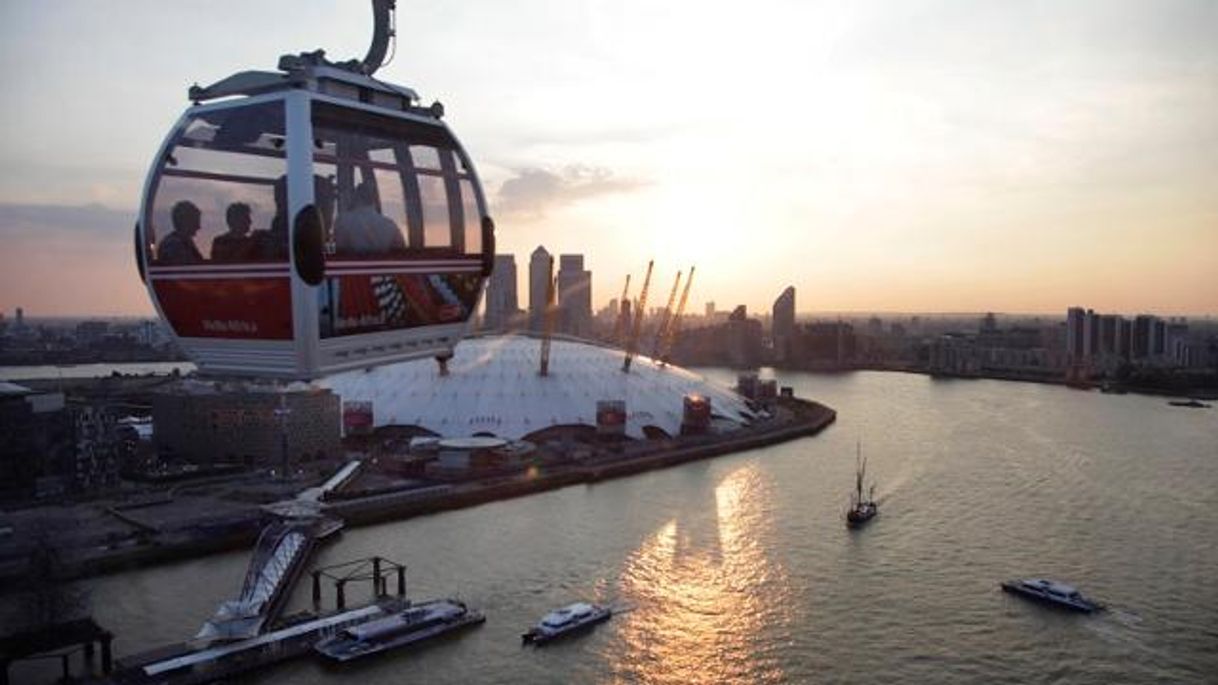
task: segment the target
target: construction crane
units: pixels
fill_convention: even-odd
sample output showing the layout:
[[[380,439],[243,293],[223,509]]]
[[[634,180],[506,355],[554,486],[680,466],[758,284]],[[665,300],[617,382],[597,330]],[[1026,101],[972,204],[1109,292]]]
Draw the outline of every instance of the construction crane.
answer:
[[[692,265],[676,312],[666,331],[659,355],[660,365],[667,365],[679,331],[681,321],[687,302],[696,266]]]
[[[622,371],[628,374],[634,355],[636,354],[649,287],[654,264],[654,260],[650,260],[648,266],[645,278],[635,310],[632,330],[626,346],[626,354]]]
[[[548,377],[551,343],[557,311],[556,298],[556,285],[554,275],[554,260],[552,255],[548,261],[547,283],[543,330],[541,345],[539,375]]]
[[[624,318],[631,276],[627,274],[625,283],[619,303],[615,318],[615,326],[612,340],[614,344],[622,346],[624,342],[622,335],[625,329],[625,325]]]
[[[658,359],[662,344],[665,339],[667,330],[673,318],[673,307],[676,300],[676,294],[681,282],[682,272],[678,271],[676,278],[672,287],[665,307],[661,324],[655,336],[652,352],[653,359]]]

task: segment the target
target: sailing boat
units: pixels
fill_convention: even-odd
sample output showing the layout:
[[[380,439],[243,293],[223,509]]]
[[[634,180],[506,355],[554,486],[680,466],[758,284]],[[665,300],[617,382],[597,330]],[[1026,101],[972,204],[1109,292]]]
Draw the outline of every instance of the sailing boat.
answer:
[[[878,506],[874,499],[875,483],[871,484],[868,490],[867,500],[863,498],[863,488],[864,484],[866,460],[861,457],[861,443],[857,443],[856,448],[856,491],[851,496],[851,505],[846,515],[847,526],[853,528],[862,526],[878,514]]]

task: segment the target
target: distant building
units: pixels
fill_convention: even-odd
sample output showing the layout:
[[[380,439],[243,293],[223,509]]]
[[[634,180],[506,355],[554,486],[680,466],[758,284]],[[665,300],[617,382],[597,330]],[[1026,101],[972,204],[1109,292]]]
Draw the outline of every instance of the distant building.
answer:
[[[1181,368],[1189,367],[1195,362],[1194,341],[1190,335],[1187,322],[1182,319],[1168,321],[1152,314],[1140,314],[1129,320],[1119,315],[1097,313],[1092,310],[1079,307],[1068,308],[1065,330],[1066,380],[1088,381],[1098,376],[1111,376],[1128,364],[1140,367]]]
[[[966,375],[976,375],[980,370],[980,356],[976,345],[970,337],[959,333],[949,333],[940,336],[933,340],[929,346],[928,353],[927,368],[933,374]]]
[[[1118,337],[1121,317],[1114,315],[1101,315],[1099,321],[1099,333],[1098,350],[1099,354],[1106,356],[1114,356],[1118,354]]]
[[[788,358],[790,342],[795,331],[795,290],[794,286],[788,286],[774,302],[772,310],[772,327],[771,334],[776,360],[783,361]]]
[[[117,428],[118,412],[112,407],[102,404],[74,403],[69,408],[73,428],[74,456],[71,474],[72,489],[77,492],[95,494],[117,487],[119,480],[119,457]]]
[[[557,303],[560,313],[560,330],[565,333],[579,337],[591,337],[592,312],[591,272],[585,269],[583,255],[575,254],[565,254],[560,256],[557,278],[558,291],[557,296]]]
[[[65,399],[63,393],[40,393],[20,385],[0,381],[0,500],[20,500],[35,497],[39,482],[45,483],[66,471],[72,450],[70,417],[66,411]],[[57,490],[66,489],[61,483]]]
[[[854,360],[857,342],[852,324],[840,321],[834,322],[821,322],[808,324],[799,329],[799,336],[794,346],[795,360],[798,364],[813,367],[827,367],[838,368],[846,366]]]
[[[62,496],[70,493],[94,495],[117,486],[119,478],[119,454],[118,413],[108,405],[73,400],[69,402],[62,393],[34,391],[19,385],[0,382],[0,499],[24,499]]]
[[[312,389],[293,392],[278,392],[276,386],[250,383],[229,383],[184,380],[155,395],[152,404],[155,446],[163,458],[203,465],[231,463],[274,468],[282,463],[285,444],[289,463],[341,455],[340,433],[341,419],[339,398],[329,390]]]
[[[102,321],[85,321],[77,324],[75,331],[75,336],[78,344],[89,345],[95,344],[101,341],[109,332],[110,326],[108,322]]]
[[[1133,361],[1146,361],[1155,356],[1155,333],[1159,321],[1157,317],[1150,315],[1138,315],[1133,319],[1130,347],[1130,356]]]
[[[494,270],[487,286],[486,307],[484,318],[484,327],[494,330],[502,330],[508,327],[517,312],[519,307],[517,289],[517,272],[514,255],[508,254],[496,254],[494,261]]]
[[[542,330],[544,323],[544,317],[547,304],[547,291],[552,269],[552,257],[544,247],[540,246],[531,254],[529,266],[529,329],[535,331]]]
[[[697,365],[725,365],[737,368],[754,368],[763,362],[763,328],[760,320],[748,318],[745,306],[741,305],[734,310],[728,320],[693,329],[683,329],[676,342],[672,358],[684,364]]]
[[[1071,362],[1083,360],[1086,350],[1086,342],[1085,338],[1086,326],[1086,311],[1080,307],[1070,307],[1067,312],[1067,329],[1066,342],[1067,354]]]

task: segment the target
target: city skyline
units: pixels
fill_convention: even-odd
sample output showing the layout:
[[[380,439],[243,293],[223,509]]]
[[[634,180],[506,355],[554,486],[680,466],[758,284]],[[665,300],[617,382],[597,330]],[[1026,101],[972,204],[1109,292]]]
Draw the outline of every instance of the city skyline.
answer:
[[[1106,312],[1204,315],[1218,313],[1218,161],[1208,152],[1218,137],[1217,48],[1206,31],[1218,18],[1214,5],[1077,2],[1048,9],[983,3],[957,9],[916,1],[870,9],[772,2],[747,17],[707,8],[526,4],[509,9],[489,3],[473,7],[403,6],[397,57],[380,76],[417,88],[425,101],[441,100],[485,181],[502,251],[522,257],[541,243],[555,255],[580,252],[593,262],[594,309],[616,296],[627,272],[640,280],[648,258],[657,260],[657,284],[693,263],[699,269],[692,300],[766,311],[783,286],[795,285],[805,311],[978,312],[1058,314],[1079,301]],[[157,145],[186,105],[185,90],[244,69],[270,69],[279,55],[322,47],[335,59],[362,54],[367,42],[369,11],[360,4],[273,2],[228,10],[143,3],[103,8],[83,3],[16,2],[0,10],[0,59],[13,77],[0,145],[0,237],[0,311],[24,307],[29,316],[153,314],[131,258],[131,230],[143,178]]]

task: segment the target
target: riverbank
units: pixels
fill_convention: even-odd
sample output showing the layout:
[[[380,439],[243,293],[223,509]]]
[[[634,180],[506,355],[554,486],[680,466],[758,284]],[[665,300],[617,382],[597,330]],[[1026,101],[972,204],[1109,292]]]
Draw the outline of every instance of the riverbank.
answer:
[[[1063,386],[1082,391],[1097,391],[1109,394],[1135,394],[1155,397],[1174,398],[1191,398],[1203,400],[1218,400],[1218,374],[1201,375],[1202,382],[1197,381],[1198,376],[1193,376],[1186,384],[1178,386],[1164,385],[1162,380],[1155,383],[1135,380],[1120,381],[1116,380],[1070,381],[1065,378],[1064,371],[1040,369],[1022,371],[1016,370],[986,370],[964,373],[938,371],[911,364],[864,363],[866,364],[828,365],[806,368],[794,368],[772,367],[775,371],[834,374],[861,371],[888,372],[910,374],[945,380],[993,380]]]
[[[793,440],[821,432],[836,420],[836,410],[809,400],[785,399],[777,405],[773,416],[741,429],[724,434],[679,437],[647,444],[646,448],[625,454],[612,454],[571,463],[531,469],[522,473],[485,480],[400,489],[368,496],[327,502],[325,512],[343,519],[348,526],[358,526],[433,514],[570,486],[598,482]],[[145,535],[139,543],[71,551],[65,555],[63,574],[66,579],[75,579],[251,547],[256,542],[260,529],[261,510],[250,506],[243,515],[234,515],[205,534],[183,535]],[[10,567],[0,580],[9,581],[21,578],[20,570]]]

